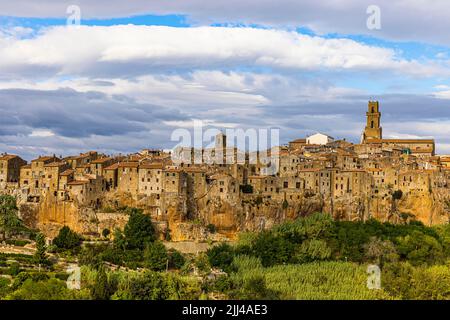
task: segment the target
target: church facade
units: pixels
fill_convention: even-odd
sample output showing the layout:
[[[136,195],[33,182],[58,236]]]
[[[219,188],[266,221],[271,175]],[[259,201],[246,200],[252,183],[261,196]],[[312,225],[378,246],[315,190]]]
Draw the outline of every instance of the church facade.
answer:
[[[381,114],[378,101],[369,101],[368,106],[368,110],[366,114],[367,122],[362,137],[362,144],[368,145],[372,149],[376,149],[396,151],[406,154],[411,154],[417,156],[435,156],[435,143],[434,139],[383,139],[381,123]]]

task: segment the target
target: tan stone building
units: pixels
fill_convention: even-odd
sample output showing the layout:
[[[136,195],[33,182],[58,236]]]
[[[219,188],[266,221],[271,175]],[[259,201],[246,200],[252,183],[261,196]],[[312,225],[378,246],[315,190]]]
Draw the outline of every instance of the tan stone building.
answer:
[[[0,189],[4,186],[9,183],[19,183],[20,177],[20,168],[28,163],[17,155],[2,154],[4,155],[0,155]]]

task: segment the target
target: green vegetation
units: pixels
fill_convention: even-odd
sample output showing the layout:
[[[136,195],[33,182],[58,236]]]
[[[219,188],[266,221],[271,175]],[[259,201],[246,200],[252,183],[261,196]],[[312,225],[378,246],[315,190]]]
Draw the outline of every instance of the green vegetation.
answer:
[[[34,255],[34,257],[36,261],[36,263],[41,264],[48,264],[49,262],[46,252],[45,236],[41,233],[38,233],[35,238],[36,244],[36,251]]]
[[[240,234],[237,242],[215,244],[206,253],[192,254],[183,254],[173,249],[167,250],[163,242],[157,240],[155,229],[149,216],[138,209],[126,207],[126,211],[131,216],[123,231],[105,229],[102,233],[103,241],[82,244],[82,238],[67,227],[63,227],[53,241],[56,251],[46,247],[44,236],[39,233],[35,235],[36,250],[34,255],[7,253],[0,253],[0,299],[31,299],[159,300],[168,299],[377,299],[450,299],[450,224],[428,227],[416,221],[405,222],[401,224],[382,223],[374,220],[363,222],[335,221],[327,214],[318,213],[280,224],[269,230],[257,233],[249,232]],[[25,230],[17,217],[14,197],[0,197],[1,232],[4,238]],[[65,282],[69,276],[66,272],[67,262],[81,265],[81,290],[69,290]],[[368,267],[374,263],[381,269],[381,289],[368,289]],[[394,193],[392,198],[398,200],[402,196]]]
[[[248,184],[244,185],[240,185],[240,189],[242,193],[249,194],[253,193],[253,186]]]
[[[143,214],[142,210],[138,209],[131,209],[130,212],[130,217],[128,222],[125,227],[123,232],[127,249],[138,249],[143,250],[147,245],[155,240],[155,231],[149,216]]]
[[[168,268],[168,264],[169,260],[167,251],[164,245],[160,242],[153,242],[148,245],[144,252],[144,256],[145,266],[149,269],[155,271],[162,271]]]
[[[0,233],[1,237],[0,240],[6,240],[8,241],[11,236],[18,235],[22,233],[26,233],[29,237],[32,233],[29,229],[24,226],[22,220],[18,216],[18,209],[16,204],[16,200],[13,196],[5,195],[0,195]],[[9,242],[13,245],[14,243]],[[16,241],[15,239],[11,241]]]
[[[397,225],[370,220],[365,222],[333,221],[329,215],[319,213],[275,226],[270,230],[259,233],[243,233],[236,245],[221,244],[208,250],[207,255],[210,265],[224,270],[229,276],[221,277],[209,285],[210,290],[220,292],[231,298],[242,299],[450,299],[450,225],[428,227],[417,221]],[[381,269],[382,290],[371,290],[367,288],[367,268],[368,264],[377,264]]]
[[[77,248],[81,245],[82,239],[78,234],[71,230],[68,226],[65,226],[60,229],[58,236],[53,239],[53,244],[60,250],[69,250]]]
[[[327,299],[390,299],[389,294],[382,290],[371,290],[366,287],[367,274],[364,266],[353,263],[332,261],[328,262],[316,262],[305,264],[281,265],[275,266],[268,268],[263,268],[256,258],[249,262],[249,257],[237,256],[234,263],[238,271],[231,276],[232,282],[237,284],[231,292],[232,296],[239,299],[243,298],[248,299],[270,298],[275,299],[300,299],[304,300]],[[260,292],[249,292],[242,284],[250,284],[259,278],[259,285],[265,293],[262,297]]]

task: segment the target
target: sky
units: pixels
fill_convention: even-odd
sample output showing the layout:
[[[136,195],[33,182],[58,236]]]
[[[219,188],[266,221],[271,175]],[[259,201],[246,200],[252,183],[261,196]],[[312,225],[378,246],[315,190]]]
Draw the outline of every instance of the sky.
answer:
[[[191,129],[195,120],[202,120],[207,128],[280,129],[280,143],[319,132],[358,143],[364,127],[368,100],[379,100],[384,138],[435,138],[438,154],[450,154],[450,1],[444,0],[331,0],[326,2],[307,0],[212,0],[208,1],[190,0],[161,1],[77,0],[0,0],[0,152],[18,154],[28,160],[43,154],[70,155],[95,149],[108,154],[135,152],[144,148],[172,148],[177,142],[171,141],[172,131],[182,128]],[[78,11],[80,25],[75,24]]]

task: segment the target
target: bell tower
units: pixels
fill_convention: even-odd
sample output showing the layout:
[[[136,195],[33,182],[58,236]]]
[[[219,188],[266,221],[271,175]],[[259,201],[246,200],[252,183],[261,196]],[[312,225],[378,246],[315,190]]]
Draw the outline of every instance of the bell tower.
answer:
[[[368,112],[366,113],[367,121],[363,136],[363,141],[366,142],[375,139],[382,139],[382,129],[380,125],[381,115],[379,111],[379,105],[378,101],[368,101]]]

